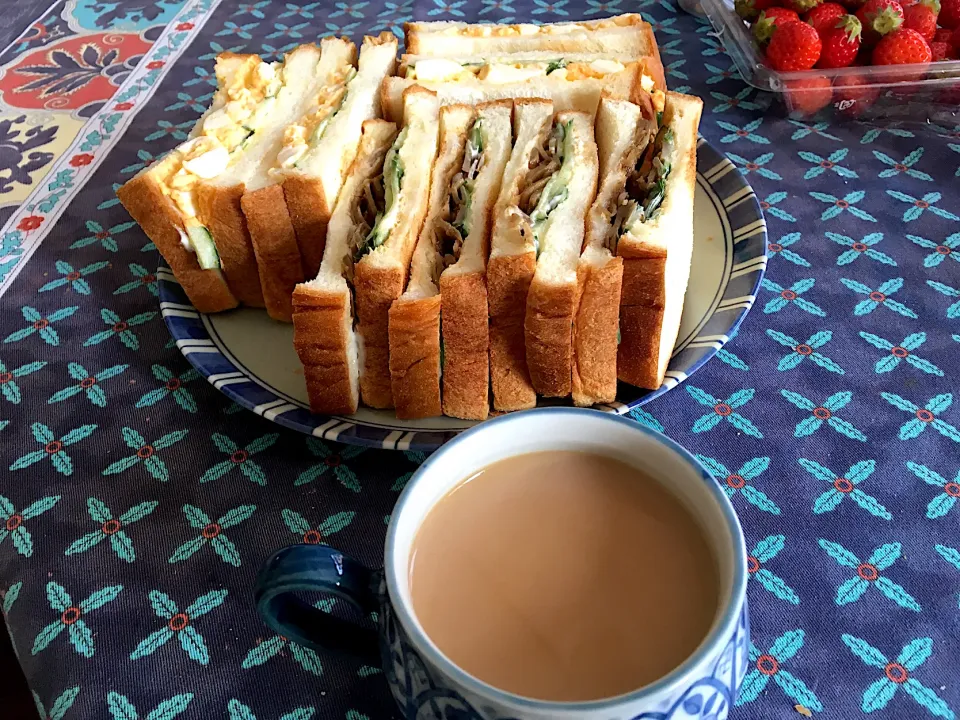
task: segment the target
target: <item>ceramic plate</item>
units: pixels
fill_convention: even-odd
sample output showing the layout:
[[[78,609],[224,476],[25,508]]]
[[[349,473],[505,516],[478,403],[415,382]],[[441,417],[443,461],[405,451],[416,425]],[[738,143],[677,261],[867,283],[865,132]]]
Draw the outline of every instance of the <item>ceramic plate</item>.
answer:
[[[170,270],[162,265],[158,271],[161,311],[168,328],[184,356],[213,385],[238,404],[278,424],[321,438],[352,444],[403,450],[432,450],[474,422],[443,417],[412,421],[398,420],[392,412],[362,408],[353,416],[320,416],[311,414],[301,367],[292,345],[293,326],[272,321],[263,310],[243,309],[212,315],[200,314],[193,308]],[[766,227],[757,198],[741,174],[727,158],[701,139],[698,152],[698,172],[695,202],[695,240],[691,273],[679,336],[664,384],[657,391],[644,391],[621,383],[616,404],[597,406],[601,410],[622,414],[672,389],[709,361],[733,334],[753,304],[766,264]]]

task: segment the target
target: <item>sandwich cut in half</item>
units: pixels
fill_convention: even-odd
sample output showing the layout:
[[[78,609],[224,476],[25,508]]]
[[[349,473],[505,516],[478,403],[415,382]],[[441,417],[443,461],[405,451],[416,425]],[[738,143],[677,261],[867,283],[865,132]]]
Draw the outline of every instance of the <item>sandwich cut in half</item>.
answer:
[[[541,180],[549,168],[541,167],[541,160],[547,149],[554,114],[552,101],[537,99],[517,99],[514,105],[514,145],[503,174],[500,193],[493,210],[490,254],[487,271],[487,283],[489,318],[490,378],[494,409],[502,412],[533,408],[537,401],[527,366],[524,326],[528,290],[536,269],[537,247],[529,219],[531,188]]]
[[[311,409],[319,414],[350,414],[356,412],[359,404],[359,378],[361,366],[361,343],[354,325],[353,281],[354,257],[375,222],[378,203],[384,200],[384,162],[397,136],[397,126],[386,121],[374,119],[363,122],[358,150],[344,182],[327,228],[326,245],[320,270],[314,279],[297,285],[293,293],[294,346],[302,363]]]
[[[532,234],[537,257],[535,273],[528,290],[524,323],[526,357],[532,385],[537,394],[549,397],[566,397],[572,393],[573,331],[579,299],[578,266],[584,239],[585,216],[595,196],[598,178],[598,156],[591,117],[585,113],[563,112],[556,115],[546,145],[538,150],[537,167],[528,175],[519,206],[527,232]]]
[[[380,91],[384,78],[394,73],[398,41],[391,33],[385,32],[376,37],[364,37],[359,54],[358,68],[354,69],[352,62],[352,46],[343,41],[321,40],[323,52],[336,53],[337,60],[320,85],[313,90],[310,105],[300,118],[286,127],[276,163],[270,172],[272,177],[282,182],[285,201],[296,236],[304,272],[308,278],[317,274],[323,256],[326,230],[338,195],[357,150],[363,121],[381,116]]]
[[[611,155],[607,162],[616,169],[603,197],[604,204],[591,213],[591,239],[598,242],[601,235],[606,238],[604,245],[623,260],[617,369],[619,379],[632,385],[653,390],[662,384],[678,334],[692,257],[694,236],[693,213],[696,178],[696,149],[702,102],[698,97],[668,92],[660,122],[654,121],[638,107],[624,101],[603,99],[597,131]]]
[[[435,58],[427,56],[405,56],[401,65],[401,77],[390,77],[383,84],[383,104],[386,117],[393,119],[398,114],[403,90],[415,83],[436,91],[442,105],[454,103],[474,104],[498,99],[526,97],[549,98],[554,102],[555,111],[574,110],[594,114],[602,91],[630,99],[642,92],[656,92],[660,98],[664,89],[662,69],[657,58],[625,59],[612,54],[591,54],[575,53],[564,55],[547,52],[528,52],[509,56],[490,57],[476,56],[460,56],[453,58]]]
[[[427,211],[430,189],[430,178],[437,151],[439,127],[439,106],[435,93],[415,85],[406,91],[404,97],[404,123],[384,162],[382,176],[369,184],[365,196],[362,230],[364,236],[357,249],[354,270],[355,314],[363,349],[359,383],[363,403],[374,408],[394,407],[389,360],[389,313],[391,306],[403,293],[407,283],[411,260]]]
[[[157,247],[196,308],[202,312],[218,312],[243,304],[259,307],[264,305],[256,263],[244,229],[239,242],[223,241],[217,246],[214,236],[220,225],[219,219],[204,212],[199,195],[200,186],[226,172],[239,161],[252,141],[272,122],[278,96],[284,83],[284,64],[262,62],[258,55],[241,55],[225,52],[217,56],[215,70],[218,86],[211,105],[194,126],[188,138],[159,161],[143,169],[116,192],[121,202]],[[238,197],[236,212],[230,216],[243,228]]]
[[[449,105],[440,110],[441,144],[432,174],[429,210],[413,257],[407,291],[390,308],[390,359],[393,394],[398,418],[421,417],[440,414],[469,419],[484,419],[489,413],[488,309],[485,275],[489,246],[491,209],[499,193],[502,174],[511,149],[511,101],[498,101],[477,106]]]

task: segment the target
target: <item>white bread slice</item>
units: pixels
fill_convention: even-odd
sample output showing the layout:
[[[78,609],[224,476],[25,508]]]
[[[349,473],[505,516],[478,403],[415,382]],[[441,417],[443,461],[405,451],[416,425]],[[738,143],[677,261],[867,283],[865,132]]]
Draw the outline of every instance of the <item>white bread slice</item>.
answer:
[[[482,137],[482,163],[473,184],[472,199],[466,216],[468,231],[455,263],[446,268],[440,276],[442,331],[445,362],[443,368],[443,412],[447,415],[460,418],[482,420],[489,415],[489,332],[486,272],[490,246],[490,214],[500,191],[503,173],[512,148],[511,116],[513,103],[506,99],[478,105],[476,130]]]
[[[323,254],[326,228],[343,181],[357,151],[362,123],[366,120],[381,116],[380,90],[384,77],[392,75],[395,67],[398,41],[393,34],[385,32],[376,37],[365,36],[360,49],[357,75],[348,81],[339,108],[328,122],[319,140],[309,144],[305,154],[293,155],[285,160],[281,157],[273,171],[274,176],[282,181],[286,203],[295,231],[305,273],[309,277],[317,273]],[[322,87],[313,102],[322,105],[323,95],[337,91],[335,87]]]
[[[666,180],[666,191],[660,210],[646,221],[622,235],[617,245],[617,254],[624,259],[620,312],[621,341],[618,350],[618,378],[641,388],[656,389],[661,385],[678,335],[693,249],[693,207],[696,183],[697,132],[703,104],[698,97],[668,92],[662,122],[673,130],[675,140],[670,159],[672,168]]]
[[[598,172],[598,159],[591,118],[587,113],[564,112],[556,114],[555,127],[565,127],[563,163],[550,182],[562,178],[567,192],[535,233],[539,243],[536,271],[528,292],[524,328],[527,363],[533,388],[538,394],[548,397],[566,397],[572,392],[572,331],[576,314],[579,292],[577,269],[584,238],[585,216],[596,195]]]
[[[395,144],[395,154],[403,171],[393,212],[386,212],[370,236],[381,243],[367,243],[362,258],[354,265],[354,283],[358,330],[363,339],[364,357],[360,378],[361,397],[365,404],[375,408],[393,407],[389,357],[389,308],[405,289],[412,254],[426,214],[430,188],[430,175],[437,151],[439,105],[435,93],[415,85],[406,91],[404,99],[404,126]]]
[[[551,101],[539,99],[518,99],[514,105],[514,146],[504,171],[499,195],[492,214],[491,249],[487,270],[490,358],[490,376],[494,409],[503,412],[530,408],[536,406],[536,394],[531,384],[526,359],[524,324],[528,290],[536,268],[536,250],[533,239],[517,206],[537,148],[545,144],[552,127],[553,105]]]
[[[630,13],[597,20],[555,23],[498,25],[492,24],[472,24],[448,21],[426,22],[409,22],[404,25],[407,53],[440,57],[450,57],[462,55],[483,55],[508,54],[531,51],[614,53],[622,57],[634,58],[657,54],[657,47],[652,28],[637,14]]]
[[[595,112],[602,92],[606,91],[619,96],[630,98],[644,91],[644,87],[664,89],[654,78],[647,59],[624,62],[609,61],[605,73],[596,72],[596,77],[570,74],[568,78],[562,70],[521,79],[497,82],[493,75],[487,76],[494,79],[481,79],[471,74],[456,81],[433,81],[395,77],[387,78],[382,87],[384,115],[389,119],[395,119],[401,108],[400,101],[404,89],[415,83],[436,91],[441,104],[477,104],[501,99],[522,98],[547,98],[553,101],[556,111],[572,110],[587,113],[592,117]]]
[[[439,110],[439,148],[437,158],[432,170],[428,209],[412,260],[407,289],[392,305],[389,312],[389,339],[391,386],[397,418],[405,419],[436,416],[442,414],[441,393],[441,300],[438,282],[443,268],[443,258],[439,250],[438,228],[447,210],[451,180],[461,169],[468,134],[476,118],[475,108],[463,105],[448,105]]]
[[[381,173],[384,159],[397,134],[395,124],[376,119],[364,121],[357,154],[348,172],[329,223],[324,257],[318,275],[309,282],[298,284],[293,293],[294,345],[302,364],[311,407],[314,412],[324,414],[348,414],[356,412],[359,402],[359,379],[362,351],[361,341],[355,330],[351,285],[356,237],[353,212],[368,182]]]

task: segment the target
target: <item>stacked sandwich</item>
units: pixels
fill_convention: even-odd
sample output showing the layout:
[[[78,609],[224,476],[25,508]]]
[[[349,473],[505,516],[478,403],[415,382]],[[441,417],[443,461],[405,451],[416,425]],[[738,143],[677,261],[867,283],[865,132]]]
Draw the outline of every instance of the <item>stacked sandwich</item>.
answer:
[[[388,34],[365,39],[356,69],[352,43],[332,38],[294,50],[282,64],[266,64],[254,56],[221,55],[217,63],[219,91],[187,142],[119,190],[122,200],[160,249],[197,308],[208,313],[242,304],[265,306],[273,318],[291,321],[313,411],[349,415],[361,405],[394,410],[400,419],[442,415],[481,420],[491,412],[533,408],[539,397],[571,397],[580,406],[614,401],[618,379],[647,389],[660,386],[678,333],[692,250],[697,128],[702,104],[698,99],[665,91],[662,66],[650,26],[632,14],[591,22],[501,26],[438,22],[408,24],[399,76],[393,77],[397,41]]]

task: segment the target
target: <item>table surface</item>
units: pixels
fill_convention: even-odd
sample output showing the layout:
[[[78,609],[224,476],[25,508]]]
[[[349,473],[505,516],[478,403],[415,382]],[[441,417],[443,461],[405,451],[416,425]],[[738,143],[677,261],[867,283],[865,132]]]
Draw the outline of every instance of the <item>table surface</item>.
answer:
[[[0,271],[0,598],[20,661],[45,713],[54,718],[382,718],[396,715],[377,668],[315,653],[274,635],[258,620],[251,601],[251,584],[264,557],[311,531],[372,566],[380,561],[386,524],[398,493],[424,456],[349,447],[307,439],[241,410],[196,376],[169,338],[158,311],[154,273],[159,256],[113,197],[115,186],[181,140],[212,94],[212,58],[223,49],[273,55],[319,34],[394,30],[406,19],[555,20],[602,16],[639,7],[619,0],[407,0],[346,3],[82,0],[49,8],[21,2],[6,41],[37,17],[27,36],[0,57],[7,66],[0,83]],[[956,193],[960,128],[802,124],[766,111],[770,99],[742,84],[708,27],[665,0],[638,5],[654,24],[670,86],[705,98],[701,132],[749,178],[765,208],[772,260],[757,303],[735,339],[695,377],[632,415],[696,452],[729,492],[748,538],[754,664],[731,718],[795,719],[800,705],[823,717],[952,718],[960,707],[960,418],[952,393],[960,374],[960,202]]]

